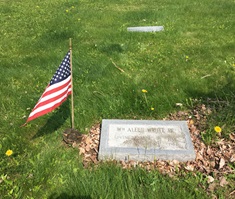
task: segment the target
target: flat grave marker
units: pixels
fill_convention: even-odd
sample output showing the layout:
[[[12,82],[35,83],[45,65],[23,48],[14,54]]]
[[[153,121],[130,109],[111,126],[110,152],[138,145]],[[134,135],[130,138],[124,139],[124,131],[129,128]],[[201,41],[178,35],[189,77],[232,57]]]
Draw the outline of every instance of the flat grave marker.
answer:
[[[140,26],[138,27],[129,27],[128,26],[127,31],[132,32],[159,32],[164,30],[164,27],[162,26]]]
[[[172,121],[150,120],[127,120],[104,119],[102,122],[100,142],[98,157],[99,160],[122,160],[127,161],[129,160],[140,161],[169,160],[188,161],[194,160],[196,156],[186,121]]]

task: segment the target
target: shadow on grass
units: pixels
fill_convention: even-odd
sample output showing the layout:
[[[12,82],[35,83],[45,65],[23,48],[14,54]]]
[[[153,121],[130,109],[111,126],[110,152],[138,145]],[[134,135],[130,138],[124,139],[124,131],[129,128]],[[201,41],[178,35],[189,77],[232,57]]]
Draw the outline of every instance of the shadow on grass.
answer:
[[[70,104],[68,98],[61,106],[54,111],[52,115],[47,121],[45,125],[39,129],[37,133],[34,135],[32,139],[34,139],[38,137],[42,136],[46,134],[52,133],[61,127],[70,115],[71,111],[70,110]]]
[[[62,194],[58,196],[53,196],[56,195],[56,194],[50,196],[48,199],[91,199],[91,197],[89,196],[79,196],[69,195],[65,193],[62,193]]]
[[[215,92],[204,93],[200,91],[195,89],[189,90],[187,91],[188,95],[192,97],[194,99],[201,99],[208,104],[216,107],[217,106],[226,107],[230,109],[232,109],[228,111],[235,113],[234,104],[235,106],[235,91],[234,93],[235,88],[235,84],[226,84],[221,88],[214,91]]]
[[[205,93],[195,90],[188,91],[188,92],[193,99],[197,99],[199,103],[201,103],[205,104],[207,108],[209,107],[213,114],[208,115],[207,118],[207,123],[208,127],[206,128],[212,128],[213,124],[220,125],[218,126],[223,126],[223,133],[222,137],[230,139],[229,138],[230,133],[234,132],[235,128],[234,124],[235,120],[235,116],[234,118],[235,112],[235,85],[233,84],[228,84],[219,89],[215,90],[215,92]],[[193,103],[191,103],[192,107]]]

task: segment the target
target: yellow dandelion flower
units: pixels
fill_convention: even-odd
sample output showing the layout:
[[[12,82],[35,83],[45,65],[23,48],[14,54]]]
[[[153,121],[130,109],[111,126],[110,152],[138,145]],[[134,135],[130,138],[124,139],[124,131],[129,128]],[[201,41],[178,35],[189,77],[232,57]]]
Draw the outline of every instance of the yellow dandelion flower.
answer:
[[[185,56],[186,59],[189,59],[189,56]]]
[[[217,126],[215,126],[214,129],[216,133],[221,133],[222,130],[221,127]]]
[[[69,10],[66,10],[66,12],[69,12]]]
[[[151,107],[151,110],[154,111],[154,109],[155,108]]]
[[[13,151],[9,149],[10,150],[7,150],[5,154],[8,156],[11,156],[13,153]]]
[[[144,89],[142,89],[143,94],[144,93],[147,93],[148,91]]]

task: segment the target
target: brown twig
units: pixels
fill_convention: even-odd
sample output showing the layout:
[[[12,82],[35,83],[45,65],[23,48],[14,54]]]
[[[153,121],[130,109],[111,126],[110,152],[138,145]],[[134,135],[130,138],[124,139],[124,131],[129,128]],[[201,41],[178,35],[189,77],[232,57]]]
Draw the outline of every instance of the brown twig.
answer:
[[[125,71],[116,65],[111,58],[110,59],[112,63],[116,68],[122,72],[126,72]]]
[[[211,76],[211,74],[207,74],[207,75],[201,77],[201,79],[203,79],[207,77]]]

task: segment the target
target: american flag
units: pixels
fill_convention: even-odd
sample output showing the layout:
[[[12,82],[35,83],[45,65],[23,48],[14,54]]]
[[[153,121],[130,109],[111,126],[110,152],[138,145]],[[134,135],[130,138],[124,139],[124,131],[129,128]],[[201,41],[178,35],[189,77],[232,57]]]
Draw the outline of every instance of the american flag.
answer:
[[[70,51],[69,51],[64,58],[61,63],[59,67],[50,81],[44,92],[35,106],[29,116],[26,122],[26,123],[36,118],[48,113],[52,111],[63,103],[71,93],[72,91],[71,86],[71,79],[70,58]]]

